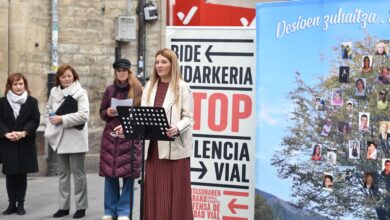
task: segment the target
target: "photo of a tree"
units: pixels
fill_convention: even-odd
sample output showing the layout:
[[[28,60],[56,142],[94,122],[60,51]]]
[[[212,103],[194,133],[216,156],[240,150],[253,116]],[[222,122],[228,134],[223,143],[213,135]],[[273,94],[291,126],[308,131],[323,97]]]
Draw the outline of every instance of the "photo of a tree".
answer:
[[[390,157],[390,110],[389,102],[390,90],[388,71],[390,64],[388,52],[388,41],[367,35],[363,40],[350,42],[351,55],[343,57],[342,50],[346,43],[342,41],[332,49],[334,55],[331,59],[330,72],[320,79],[317,85],[308,85],[302,78],[298,70],[295,74],[295,89],[288,94],[288,99],[294,104],[294,108],[289,117],[289,125],[281,142],[281,148],[274,153],[271,163],[277,168],[279,177],[292,182],[292,196],[294,205],[300,208],[309,209],[333,219],[343,219],[346,215],[358,219],[390,219],[390,175],[384,171],[384,165]],[[387,42],[384,54],[375,53],[379,42]],[[320,150],[315,149],[316,145],[321,146]],[[370,58],[368,65],[366,57]]]

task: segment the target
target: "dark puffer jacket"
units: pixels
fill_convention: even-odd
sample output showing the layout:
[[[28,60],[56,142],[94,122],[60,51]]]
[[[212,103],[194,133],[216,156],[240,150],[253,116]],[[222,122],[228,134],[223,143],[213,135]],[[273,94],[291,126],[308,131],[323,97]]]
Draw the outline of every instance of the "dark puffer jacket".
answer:
[[[128,94],[129,89],[128,85],[124,87],[121,85],[114,84],[106,87],[105,93],[100,106],[100,116],[106,123],[103,133],[101,143],[99,174],[100,176],[111,177],[128,177],[137,178],[140,176],[141,158],[141,142],[138,140],[129,140],[117,137],[112,137],[110,134],[116,126],[120,125],[119,117],[109,117],[107,114],[107,110],[111,105],[111,98],[113,97],[119,99],[126,99]],[[130,152],[132,150],[133,160],[131,163]]]

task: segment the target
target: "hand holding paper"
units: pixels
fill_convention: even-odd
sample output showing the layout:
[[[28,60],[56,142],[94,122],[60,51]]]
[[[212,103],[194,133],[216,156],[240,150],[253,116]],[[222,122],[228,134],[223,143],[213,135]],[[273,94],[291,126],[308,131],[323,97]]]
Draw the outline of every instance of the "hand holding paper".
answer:
[[[111,98],[111,108],[112,110],[110,110],[111,116],[118,116],[118,114],[116,110],[116,107],[119,106],[132,106],[133,104],[133,99],[124,99],[122,100],[114,98]],[[113,109],[115,111],[112,111]],[[109,111],[108,109],[107,112]]]

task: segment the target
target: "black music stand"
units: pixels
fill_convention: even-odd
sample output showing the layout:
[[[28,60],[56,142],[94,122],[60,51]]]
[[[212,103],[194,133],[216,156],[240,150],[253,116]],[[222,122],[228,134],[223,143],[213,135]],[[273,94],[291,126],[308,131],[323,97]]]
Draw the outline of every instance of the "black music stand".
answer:
[[[141,179],[139,182],[141,190],[140,193],[140,220],[143,220],[144,196],[144,161],[145,151],[144,140],[159,140],[170,141],[175,140],[167,136],[166,131],[170,126],[168,122],[164,108],[160,107],[143,107],[121,106],[117,106],[117,110],[121,125],[122,125],[124,135],[126,139],[138,139],[142,141],[142,152],[141,175]],[[131,195],[130,206],[131,208],[130,219],[132,219],[132,195]],[[131,156],[133,155],[131,152]]]

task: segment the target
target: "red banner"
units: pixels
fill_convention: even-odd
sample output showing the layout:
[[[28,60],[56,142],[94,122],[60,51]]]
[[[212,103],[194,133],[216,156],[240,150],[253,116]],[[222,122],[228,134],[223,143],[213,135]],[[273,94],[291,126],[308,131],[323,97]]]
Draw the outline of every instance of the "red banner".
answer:
[[[248,8],[224,5],[214,4],[208,3],[203,1],[195,0],[179,0],[172,4],[172,1],[168,1],[168,25],[173,26],[250,26],[254,20],[256,13],[255,8]]]

